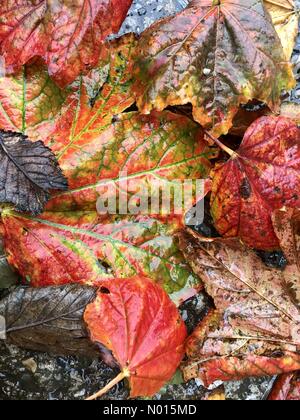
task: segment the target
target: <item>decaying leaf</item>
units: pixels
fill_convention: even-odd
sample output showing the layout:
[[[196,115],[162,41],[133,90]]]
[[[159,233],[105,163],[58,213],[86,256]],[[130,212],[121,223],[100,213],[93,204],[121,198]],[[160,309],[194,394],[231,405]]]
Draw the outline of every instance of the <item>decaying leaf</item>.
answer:
[[[298,33],[299,21],[299,12],[296,8],[294,0],[264,0],[264,3],[271,16],[273,23],[281,41],[286,56],[286,60],[290,60],[292,55]]]
[[[140,396],[151,396],[158,392],[164,384],[170,380],[175,373],[184,355],[184,343],[187,335],[186,328],[174,304],[160,286],[145,278],[136,277],[128,280],[115,280],[109,283],[105,283],[98,293],[96,300],[87,307],[84,318],[90,332],[92,341],[103,345],[111,350],[122,371],[118,377],[117,382],[125,378],[129,380],[132,398]],[[115,381],[109,386],[114,386]],[[99,397],[101,393],[93,397]]]
[[[211,207],[215,225],[220,234],[226,237],[240,237],[248,246],[259,249],[279,249],[278,239],[274,231],[271,218],[273,211],[283,207],[300,208],[300,179],[299,175],[300,165],[300,130],[293,121],[283,117],[270,117],[261,117],[250,126],[245,135],[242,144],[237,152],[233,152],[230,160],[224,164],[217,165],[212,174],[213,182],[211,201]]]
[[[300,104],[290,102],[286,102],[282,104],[281,109],[281,115],[288,118],[292,119],[299,127],[300,125]]]
[[[280,210],[275,212],[272,217],[274,228],[282,249],[283,250],[288,261],[288,265],[284,272],[284,277],[290,294],[295,304],[300,308],[300,210],[295,210],[288,209],[284,210]]]
[[[277,380],[271,393],[269,397],[269,401],[293,401],[300,400],[300,374],[298,371],[297,373],[281,375]]]
[[[66,190],[68,186],[67,181],[62,172],[52,151],[44,145],[41,141],[33,143],[21,134],[10,132],[5,132],[0,129],[0,203],[10,203],[15,205],[16,210],[21,211],[28,212],[35,215],[42,212],[45,204],[50,199],[50,190]]]
[[[49,204],[48,209],[63,210],[67,208],[94,209],[96,201],[106,196],[107,200],[118,191],[121,199],[131,198],[128,205],[135,209],[136,194],[140,196],[139,205],[147,208],[141,213],[154,215],[167,214],[169,203],[161,202],[161,210],[155,210],[155,205],[148,212],[148,198],[150,189],[152,193],[152,203],[159,200],[159,190],[169,189],[173,202],[177,197],[178,204],[182,204],[179,196],[181,187],[180,182],[202,179],[208,176],[211,166],[209,160],[216,156],[216,150],[208,147],[204,139],[203,131],[194,123],[187,118],[167,111],[160,113],[153,113],[149,116],[142,116],[136,112],[125,113],[115,117],[113,122],[95,131],[94,135],[80,135],[75,144],[67,143],[58,154],[60,164],[68,178],[70,189],[66,193],[61,193],[53,197],[53,201]],[[127,213],[127,208],[122,207],[121,214]],[[181,221],[183,215],[179,213],[178,216]],[[55,142],[54,150],[58,146]],[[135,212],[140,213],[136,207]]]
[[[4,317],[6,324],[6,342],[30,350],[48,352],[58,355],[80,355],[88,357],[95,357],[99,356],[99,349],[90,342],[86,328],[83,319],[83,314],[86,307],[95,297],[96,293],[95,289],[84,286],[74,285],[69,285],[65,286],[35,289],[24,287],[19,287],[4,299],[0,301],[0,316]]]
[[[56,115],[46,130],[37,126],[36,130],[44,142],[56,153],[60,165],[68,179],[69,192],[54,195],[44,214],[38,219],[14,213],[9,210],[2,212],[5,244],[10,263],[34,286],[43,286],[76,282],[92,285],[107,279],[143,274],[163,284],[168,292],[177,292],[188,283],[197,283],[176,244],[172,234],[183,225],[183,214],[176,214],[161,206],[148,210],[148,191],[151,186],[154,196],[160,205],[160,190],[167,189],[173,199],[176,195],[181,181],[206,178],[211,167],[208,159],[215,156],[215,150],[207,146],[201,128],[186,117],[167,112],[142,116],[135,112],[121,113],[133,104],[134,99],[130,96],[131,76],[131,53],[135,43],[134,36],[128,36],[112,43],[110,56],[104,58],[101,66],[75,83],[60,113]],[[105,207],[118,192],[116,209],[113,202],[111,210],[117,215],[99,213],[99,198]],[[91,95],[105,66],[106,80],[96,94]],[[148,214],[143,214],[139,207],[145,198]],[[124,197],[125,209],[120,202]],[[130,213],[127,204],[127,197],[131,208]]]
[[[226,399],[225,390],[223,386],[222,386],[218,388],[207,394],[204,400],[211,401],[225,401]]]
[[[266,267],[255,253],[236,240],[212,240],[206,241],[188,232],[183,232],[180,236],[180,247],[194,270],[201,278],[209,295],[214,299],[216,310],[212,310],[210,314],[204,319],[188,340],[187,347],[188,360],[183,366],[184,375],[186,379],[198,377],[207,385],[219,380],[238,380],[244,377],[273,375],[298,370],[300,366],[300,313],[285,288],[285,280],[282,272]]]
[[[109,35],[118,31],[133,0],[76,0],[71,2],[67,0],[52,1],[42,0],[3,0],[1,4],[0,31],[0,53],[4,60],[7,73],[14,71],[34,57],[39,56],[43,58],[49,68],[49,73],[61,85],[66,85],[71,82],[83,71],[97,64],[104,39]]]
[[[227,134],[232,124],[232,119],[237,112],[240,104],[256,99],[266,103],[273,110],[278,112],[280,104],[280,96],[283,89],[291,89],[295,84],[291,65],[287,63],[280,41],[269,16],[261,0],[192,0],[186,9],[175,16],[167,18],[156,23],[143,33],[136,54],[135,76],[137,80],[134,87],[138,105],[141,112],[148,113],[153,109],[162,110],[169,105],[193,104],[194,119],[216,136]]]

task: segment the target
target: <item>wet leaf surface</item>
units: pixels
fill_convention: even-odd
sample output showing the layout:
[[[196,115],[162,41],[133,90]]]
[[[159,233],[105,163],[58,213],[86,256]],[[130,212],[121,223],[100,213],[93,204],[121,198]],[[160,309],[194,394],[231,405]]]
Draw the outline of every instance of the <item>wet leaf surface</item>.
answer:
[[[19,132],[28,135],[31,140],[41,140],[38,128],[44,137],[46,132],[51,126],[54,116],[58,114],[66,98],[68,91],[60,89],[50,77],[44,64],[40,60],[35,60],[32,63],[25,66],[12,76],[2,73],[0,79],[0,128],[7,131]]]
[[[68,285],[64,287],[44,288],[35,289],[23,287],[19,287],[0,302],[0,315],[4,317],[6,322],[6,332],[7,336],[6,343],[16,345],[26,349],[45,352],[58,355],[74,355],[97,358],[100,354],[98,349],[90,341],[83,320],[83,314],[86,307],[95,297],[96,291],[92,288],[75,285]]]
[[[183,369],[186,379],[198,377],[207,385],[219,380],[238,380],[244,377],[274,375],[299,369],[300,357],[299,353],[300,341],[300,314],[285,288],[283,272],[268,268],[264,265],[254,252],[245,247],[238,241],[209,240],[197,239],[196,234],[183,233],[180,237],[181,248],[194,270],[204,282],[207,293],[213,298],[216,310],[212,310],[209,314],[199,325],[189,339],[187,346],[188,361],[184,364]]]
[[[6,71],[13,71],[37,56],[42,57],[47,64],[49,72],[60,85],[66,85],[74,80],[81,72],[97,64],[105,38],[112,33],[118,32],[126,16],[128,10],[133,0],[94,0],[90,1],[84,0],[54,2],[31,0],[4,0],[1,5],[0,51],[5,63]]]
[[[47,355],[37,355],[33,354],[40,363],[40,371],[33,375],[25,371],[22,363],[18,366],[20,356],[24,360],[32,357],[31,353],[17,351],[11,347],[6,348],[0,343],[1,349],[0,372],[0,391],[1,397],[24,398],[33,399],[42,397],[52,399],[74,398],[79,399],[88,396],[110,380],[115,373],[106,368],[103,364],[94,363],[90,364],[83,360],[78,360],[71,358],[50,359]],[[43,83],[35,84],[34,75],[40,75],[41,79],[47,80],[47,74],[41,65],[37,61],[35,70],[32,64],[27,66],[14,78],[0,78],[0,85],[0,124],[10,124],[17,117],[17,127],[13,128],[14,131],[26,132],[33,139],[39,139],[39,130],[45,134],[44,141],[50,141],[52,147],[56,144],[55,131],[59,126],[55,117],[59,111],[61,104],[65,103],[65,115],[68,115],[68,105],[72,109],[72,102],[65,101],[70,92],[57,89],[50,79],[45,83],[46,89],[46,95],[43,91]],[[80,107],[86,103],[90,113],[105,88],[106,83],[109,78],[109,66],[107,61],[101,72],[93,72],[93,77],[86,78],[81,85],[85,88],[78,91],[83,100]],[[233,399],[252,399],[265,398],[265,392],[260,393],[267,381],[263,378],[260,386],[257,378],[246,382],[231,384],[230,393],[227,388],[226,396]],[[185,385],[170,385],[162,394],[165,399],[204,398],[203,388],[199,387],[199,381],[192,381]],[[188,309],[183,309],[183,315],[188,324],[191,332],[195,323],[200,322],[207,309],[207,301],[197,298],[192,299],[197,301],[196,306],[200,312],[192,316],[194,305],[191,300],[187,302]],[[140,22],[151,22],[144,10],[149,6],[154,13],[161,13],[160,2],[153,7],[150,0],[145,0],[138,11]],[[128,398],[122,385],[110,392],[107,398]],[[174,11],[175,0],[170,7],[168,1],[164,1],[162,14]],[[3,80],[5,88],[11,82],[11,87],[4,94],[4,101],[1,96],[1,84]],[[62,119],[62,126],[66,127],[67,139],[75,140],[68,134],[69,126],[66,119]],[[99,261],[100,266],[105,269],[106,273],[110,271],[110,266],[103,261]],[[13,110],[8,119],[1,105],[6,104],[5,111]],[[62,131],[58,137],[61,145],[64,141]],[[207,226],[201,226],[200,230],[204,235],[207,230]],[[134,14],[141,3],[136,0]],[[21,93],[14,97],[14,92],[19,89]],[[18,83],[13,84],[13,80],[19,76]],[[31,67],[33,78],[29,78]],[[273,256],[267,257],[273,263]],[[158,394],[155,398],[160,399],[162,395]],[[23,97],[29,100],[22,102]],[[297,111],[293,112],[297,118]],[[68,372],[67,379],[64,372]],[[35,108],[40,101],[41,105]],[[13,108],[16,102],[18,107]],[[59,154],[60,144],[57,149]],[[134,24],[138,21],[133,19]],[[48,103],[49,107],[43,105]],[[31,89],[31,79],[33,88]],[[92,135],[92,131],[87,134]],[[104,56],[103,61],[107,60]]]
[[[52,151],[41,142],[31,142],[24,136],[20,134],[11,132],[0,131],[0,202],[14,204],[16,210],[30,213],[36,215],[42,212],[45,205],[50,198],[50,191],[57,190],[66,190],[68,187],[68,183],[61,170]]]
[[[272,218],[275,231],[279,239],[280,243],[288,262],[288,264],[284,272],[285,281],[290,294],[296,305],[300,308],[300,210],[288,210],[284,211],[280,210],[273,214]]]
[[[266,103],[273,111],[280,107],[280,97],[282,89],[291,90],[295,84],[291,67],[287,62],[279,38],[261,1],[225,0],[218,2],[193,0],[186,9],[175,16],[159,21],[144,32],[139,43],[136,57],[135,75],[137,80],[134,87],[138,105],[141,112],[148,113],[153,109],[162,110],[170,105],[183,105],[192,102],[194,119],[207,129],[211,129],[216,136],[227,134],[232,124],[232,119],[237,112],[240,104],[256,99]]]
[[[111,350],[122,371],[123,378],[127,378],[130,384],[131,398],[142,396],[152,396],[173,377],[184,355],[184,343],[187,335],[186,328],[175,305],[160,286],[145,278],[137,277],[126,280],[115,280],[110,283],[105,283],[98,293],[96,300],[89,305],[85,312],[84,319],[87,324],[93,342],[102,344]]]
[[[299,372],[295,372],[297,373],[291,374],[281,375],[275,383],[269,398],[270,401],[295,401],[300,400],[300,376]]]
[[[247,131],[240,147],[228,162],[216,166],[212,174],[213,182],[211,201],[211,210],[217,230],[225,237],[240,237],[244,243],[253,248],[265,250],[279,249],[279,243],[274,231],[271,218],[272,212],[285,206],[293,208],[300,207],[300,197],[298,193],[300,189],[299,179],[300,159],[300,130],[293,121],[282,117],[262,117],[252,124]]]
[[[74,88],[67,96],[65,105],[49,126],[49,130],[36,129],[44,141],[56,154],[60,165],[68,179],[70,189],[65,193],[60,193],[53,196],[41,218],[33,218],[8,211],[2,215],[5,227],[4,240],[10,263],[34,286],[46,286],[76,282],[93,285],[106,279],[132,276],[138,274],[146,275],[163,284],[169,293],[177,292],[187,285],[194,287],[197,281],[188,268],[173,238],[173,233],[183,225],[183,214],[169,214],[168,210],[159,205],[145,215],[139,208],[139,203],[145,204],[148,212],[149,187],[160,204],[160,192],[166,186],[174,199],[179,180],[207,178],[211,167],[209,160],[216,155],[215,150],[208,147],[203,137],[203,131],[194,123],[187,118],[167,111],[160,114],[154,113],[149,116],[142,116],[135,112],[121,113],[134,103],[129,91],[131,80],[131,54],[135,44],[135,38],[130,35],[111,43],[110,53],[104,57],[99,68],[74,84]],[[115,198],[117,191],[121,191],[119,199],[123,197],[127,208],[116,207],[109,210],[117,215],[107,215],[106,203]],[[91,86],[95,86],[107,65],[104,80],[91,105]],[[99,198],[106,207],[99,212]],[[127,197],[132,209],[128,217]],[[122,195],[125,183],[127,193]]]

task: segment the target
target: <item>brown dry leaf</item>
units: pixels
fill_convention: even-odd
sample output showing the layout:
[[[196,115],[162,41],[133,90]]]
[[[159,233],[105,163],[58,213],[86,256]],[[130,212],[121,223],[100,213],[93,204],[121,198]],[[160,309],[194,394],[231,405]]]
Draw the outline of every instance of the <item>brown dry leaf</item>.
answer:
[[[291,119],[299,125],[300,125],[300,104],[295,103],[291,102],[285,102],[287,103],[283,103],[281,107],[281,115],[283,116]]]
[[[299,16],[299,12],[296,7],[294,0],[264,0],[265,5],[270,14],[276,30],[278,34],[288,61],[291,58],[295,44],[296,38],[298,34]]]
[[[225,401],[226,399],[225,390],[223,386],[220,387],[210,393],[209,394],[204,400],[211,401]]]
[[[216,308],[201,323],[188,340],[187,345],[188,360],[183,367],[185,379],[200,378],[206,386],[218,380],[238,380],[244,377],[272,375],[296,370],[300,368],[300,313],[285,288],[283,272],[266,267],[255,253],[236,240],[213,240],[208,242],[189,232],[182,232],[179,237],[180,246],[193,269],[203,281],[209,295],[213,297]]]
[[[300,372],[297,372],[293,374],[288,374],[282,375],[278,378],[270,395],[268,400],[273,401],[293,401],[300,400]]]
[[[295,304],[300,308],[300,210],[286,209],[280,210],[274,213],[272,218],[275,231],[279,239],[282,248],[289,263],[283,274],[290,293]]]

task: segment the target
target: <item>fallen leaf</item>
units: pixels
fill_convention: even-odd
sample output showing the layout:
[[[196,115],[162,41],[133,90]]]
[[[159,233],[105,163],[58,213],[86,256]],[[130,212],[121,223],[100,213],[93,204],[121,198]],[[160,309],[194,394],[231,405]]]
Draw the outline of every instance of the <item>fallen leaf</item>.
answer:
[[[294,0],[264,0],[264,3],[271,16],[273,23],[281,41],[286,56],[286,60],[290,60],[295,46],[296,40],[298,34],[299,22],[299,12],[296,8]]]
[[[179,196],[180,182],[189,182],[207,178],[211,168],[210,160],[218,154],[215,149],[207,147],[202,130],[194,123],[187,118],[167,111],[160,113],[153,113],[149,116],[142,116],[136,112],[121,114],[111,123],[106,126],[99,126],[94,135],[81,135],[74,144],[67,143],[58,154],[60,164],[68,178],[70,188],[68,192],[56,195],[47,209],[64,209],[68,208],[95,209],[95,203],[104,196],[108,199],[118,190],[123,198],[132,198],[128,205],[134,207],[135,194],[139,194],[140,200],[140,205],[147,208],[141,214],[162,215],[169,215],[169,202],[162,202],[160,211],[155,210],[155,205],[148,211],[148,200],[149,190],[152,191],[152,203],[159,200],[159,189],[169,189],[173,200],[177,199],[180,210],[182,202]],[[128,209],[123,207],[120,212],[125,215]],[[178,217],[181,221],[183,216],[179,211]],[[122,195],[123,188],[127,189]],[[54,150],[58,146],[55,142]]]
[[[140,396],[152,396],[162,388],[174,375],[184,355],[184,343],[187,335],[186,328],[174,304],[161,287],[146,278],[136,277],[128,280],[123,279],[104,284],[102,289],[98,292],[96,300],[87,307],[84,318],[90,332],[92,341],[96,343],[100,343],[111,350],[122,371],[118,378],[118,382],[126,377],[130,381],[131,399]],[[117,382],[113,381],[112,386]]]
[[[35,374],[38,368],[38,366],[34,359],[32,358],[25,360],[22,363],[22,364],[27,370],[33,374]]]
[[[175,214],[174,210],[162,206],[150,209],[145,215],[137,206],[136,195],[142,200],[150,188],[154,191],[154,201],[160,202],[160,189],[168,188],[172,200],[181,185],[181,181],[207,178],[211,167],[209,159],[216,156],[216,150],[208,147],[201,128],[186,117],[169,112],[153,113],[149,116],[142,116],[135,112],[122,113],[135,102],[130,94],[131,78],[131,56],[136,40],[130,35],[111,43],[109,56],[104,56],[97,69],[75,82],[71,92],[67,94],[64,106],[49,124],[47,131],[37,125],[35,135],[31,126],[29,131],[33,137],[38,135],[56,154],[60,165],[68,179],[69,189],[67,193],[59,193],[53,196],[44,213],[39,219],[13,213],[9,209],[2,212],[5,244],[10,263],[34,286],[46,286],[76,282],[92,285],[103,280],[118,277],[127,277],[142,274],[162,283],[169,293],[177,292],[188,284],[197,291],[199,281],[192,275],[176,245],[173,235],[183,224],[184,214]],[[128,209],[116,205],[115,215],[101,214],[96,210],[100,198],[113,199],[116,191],[124,191],[124,183],[135,214],[128,215]],[[94,88],[104,72],[105,76],[100,89],[95,95]]]
[[[281,210],[277,211],[272,215],[273,225],[282,249],[283,250],[288,261],[288,264],[284,271],[284,276],[288,290],[295,304],[300,308],[300,210],[286,209],[288,210]]]
[[[0,128],[7,131],[19,132],[25,134],[32,140],[37,140],[44,139],[46,135],[54,129],[52,125],[54,117],[59,113],[66,100],[69,91],[60,89],[51,79],[45,66],[41,61],[35,60],[34,62],[25,66],[12,76],[4,75],[0,75]]]
[[[178,248],[173,235],[181,226],[178,222],[170,217],[168,222],[146,216],[110,217],[102,221],[96,211],[79,211],[73,212],[71,210],[64,213],[56,212],[45,213],[38,219],[7,211],[2,213],[5,229],[5,245],[9,263],[18,270],[22,277],[28,281],[32,286],[38,287],[59,284],[78,283],[96,286],[102,281],[112,279],[116,277],[129,277],[138,274],[144,274],[156,281],[161,283],[170,294],[178,291],[187,286],[197,289],[199,285],[199,281],[191,272]]]
[[[66,0],[53,1],[21,0],[4,0],[1,5],[0,52],[4,61],[6,72],[13,72],[38,55],[43,58],[49,69],[49,73],[60,85],[64,86],[71,82],[83,71],[97,64],[105,38],[112,33],[117,33],[133,0],[76,0],[71,2]]]
[[[261,117],[250,126],[245,135],[242,144],[237,152],[229,152],[233,155],[230,160],[224,164],[217,165],[212,174],[213,182],[211,201],[211,210],[215,225],[220,234],[226,237],[240,237],[243,242],[251,247],[264,250],[279,249],[279,242],[273,228],[271,216],[274,211],[283,207],[300,208],[300,179],[299,175],[300,165],[300,130],[293,121],[282,117],[270,117]]]
[[[200,378],[206,386],[220,380],[226,381],[239,380],[245,377],[273,375],[298,370],[300,366],[300,314],[286,290],[282,271],[267,268],[255,253],[236,240],[214,240],[206,241],[188,232],[183,232],[180,236],[180,246],[194,271],[204,283],[207,292],[213,299],[216,308],[202,321],[188,340],[187,345],[188,361],[183,365],[184,379]]]
[[[269,401],[293,401],[300,400],[300,375],[298,371],[298,373],[281,375],[277,380],[269,397]]]
[[[61,89],[51,80],[44,65],[38,60],[23,67],[17,74],[0,77],[0,128],[7,131],[18,131],[26,135],[32,140],[43,140],[45,144],[59,152],[68,145],[77,145],[93,133],[94,137],[96,128],[100,133],[112,120],[113,116],[122,112],[131,106],[134,102],[130,92],[132,74],[132,52],[135,47],[136,41],[134,35],[128,35],[116,40],[112,41],[107,44],[96,65],[91,71],[83,76],[79,76],[69,88]]]
[[[96,293],[95,289],[90,287],[75,285],[67,285],[65,286],[33,289],[26,287],[20,287],[16,289],[0,302],[0,316],[4,317],[6,324],[6,343],[30,350],[49,353],[57,355],[79,355],[95,358],[100,355],[99,349],[90,342],[86,328],[83,319],[84,310],[89,303],[95,299]]]
[[[281,107],[281,114],[284,118],[285,117],[292,119],[299,127],[300,125],[300,104],[289,102],[284,102]]]
[[[41,141],[33,143],[21,134],[10,132],[0,131],[0,203],[10,203],[15,205],[16,210],[30,213],[35,215],[42,212],[45,204],[50,198],[50,190],[66,190],[68,186],[67,181],[60,168],[52,151],[44,145]]]
[[[225,401],[226,399],[225,391],[223,386],[221,386],[207,395],[204,399],[204,400],[211,401]]]
[[[232,121],[240,105],[254,99],[264,102],[274,111],[279,111],[282,89],[291,90],[295,84],[291,65],[287,62],[279,39],[270,18],[261,1],[253,0],[222,0],[218,1],[206,0],[193,0],[183,12],[157,22],[142,34],[136,54],[135,76],[137,80],[134,86],[138,107],[142,113],[148,113],[153,109],[162,110],[170,105],[192,104],[194,119],[216,136],[227,134],[232,125]]]

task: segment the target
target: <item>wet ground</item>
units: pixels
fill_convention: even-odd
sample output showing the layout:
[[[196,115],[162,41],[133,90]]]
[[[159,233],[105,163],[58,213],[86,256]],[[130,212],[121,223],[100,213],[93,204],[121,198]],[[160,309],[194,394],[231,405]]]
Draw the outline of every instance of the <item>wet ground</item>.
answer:
[[[93,394],[104,386],[119,373],[106,366],[103,362],[74,357],[52,357],[48,354],[25,351],[12,346],[7,346],[0,342],[0,400],[64,400],[83,399]],[[226,384],[226,392],[229,399],[240,399],[259,400],[267,396],[271,388],[272,380],[262,378],[258,379],[250,379],[240,382]],[[186,384],[183,383],[179,373],[172,383],[164,388],[154,399],[175,400],[195,400],[204,398],[208,390],[203,388],[199,382],[193,380]],[[181,311],[190,333],[203,317],[203,313],[207,305],[206,298],[201,295],[183,304]],[[128,397],[127,387],[120,383],[104,398],[109,400],[124,399]]]
[[[83,399],[100,389],[115,376],[116,372],[109,368],[102,362],[73,357],[51,357],[50,355],[24,351],[0,342],[0,400],[19,400],[23,399],[30,400],[62,400]],[[135,0],[121,31],[123,33],[133,31],[140,32],[158,18],[171,14],[188,4],[188,0]],[[266,398],[272,384],[272,378],[250,379],[245,381],[226,384],[226,397],[235,400],[256,400]],[[177,377],[175,383],[166,387],[163,391],[154,398],[159,399],[198,399],[204,397],[206,390],[196,381],[192,381],[187,384],[180,384],[181,380]],[[204,302],[203,297],[199,296],[186,303],[181,309],[183,318],[186,322],[190,331],[199,321],[203,313]],[[298,73],[299,84],[292,95],[292,100],[300,102],[300,34],[293,59]],[[123,384],[119,384],[105,398],[110,399],[125,399],[129,396],[127,390]],[[5,263],[0,253],[0,265]]]

